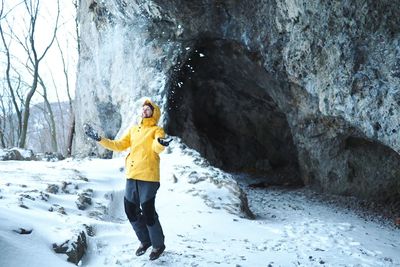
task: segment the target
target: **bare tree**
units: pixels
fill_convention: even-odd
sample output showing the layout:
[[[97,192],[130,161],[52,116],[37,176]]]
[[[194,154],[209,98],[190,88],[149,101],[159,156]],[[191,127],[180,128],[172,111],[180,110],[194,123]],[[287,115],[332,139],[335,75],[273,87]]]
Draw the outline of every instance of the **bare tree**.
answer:
[[[6,56],[6,69],[5,73],[7,84],[8,89],[10,93],[12,102],[17,116],[18,122],[17,135],[20,136],[22,128],[22,114],[18,104],[16,94],[15,95],[16,90],[13,85],[12,81],[11,72],[11,60],[10,47],[11,39],[10,37],[9,42],[6,41],[2,23],[6,16],[6,14],[4,14],[4,0],[1,1],[0,20],[0,33],[2,41],[4,48],[4,52]]]
[[[28,32],[29,33],[28,40],[29,38],[28,46],[24,46],[24,48],[28,53],[30,62],[34,71],[33,75],[33,79],[31,87],[26,97],[24,105],[23,119],[22,124],[22,130],[19,142],[19,147],[24,148],[25,146],[29,115],[30,115],[30,103],[33,96],[36,91],[38,85],[39,75],[39,65],[41,61],[45,56],[52,45],[55,39],[58,27],[58,22],[60,11],[59,4],[59,0],[57,0],[57,9],[56,22],[53,31],[52,37],[50,42],[45,49],[41,55],[38,55],[35,40],[35,36],[36,24],[38,17],[39,5],[40,1],[36,0],[35,4],[33,0],[25,0],[24,3],[27,11],[30,17],[30,24]]]
[[[6,76],[9,90],[13,101],[14,107],[18,120],[18,135],[19,137],[18,146],[22,148],[26,146],[26,140],[30,111],[30,103],[37,89],[39,81],[39,67],[41,62],[44,58],[54,42],[58,27],[58,23],[60,12],[59,0],[57,0],[57,10],[55,23],[50,41],[42,53],[38,53],[36,42],[36,35],[38,16],[40,7],[40,0],[24,0],[21,2],[24,6],[28,15],[28,27],[26,35],[21,38],[19,37],[18,33],[14,32],[12,28],[3,14],[4,6],[4,0],[2,0],[2,16],[0,22],[0,33],[7,57],[7,61]],[[16,98],[15,93],[16,91],[11,82],[11,77],[10,73],[11,65],[11,57],[9,47],[9,43],[6,42],[2,23],[3,21],[7,24],[11,39],[15,39],[20,45],[26,53],[28,57],[28,61],[26,65],[33,70],[32,75],[32,79],[27,93],[23,100],[22,107],[19,107]]]
[[[35,148],[39,151],[52,151],[52,143],[48,141],[51,140],[51,123],[50,116],[48,116],[48,108],[45,102],[32,105],[31,112],[30,120],[31,122],[28,129],[27,141],[31,146],[31,148]]]
[[[65,105],[60,102],[57,87],[60,87],[59,72],[57,73],[58,66],[62,67],[65,83],[62,94],[68,96],[69,110],[73,115],[73,102],[71,94],[73,86],[70,80],[71,76],[69,58],[66,48],[60,43],[56,36],[63,27],[63,18],[60,14],[60,0],[54,1],[53,8],[57,4],[57,11],[51,15],[53,27],[39,28],[44,19],[43,12],[45,8],[42,0],[20,0],[13,3],[6,0],[0,0],[1,5],[0,18],[0,36],[1,40],[0,53],[5,55],[2,59],[2,75],[0,79],[7,94],[1,93],[0,108],[0,146],[16,146],[22,147],[38,145],[30,142],[40,142],[40,140],[51,140],[51,150],[70,154],[74,132],[74,116],[69,114]],[[62,64],[46,69],[45,65],[51,48],[53,54],[54,41],[57,44]],[[54,88],[58,102],[58,109],[50,102],[51,92]],[[38,100],[33,96],[39,94],[43,97],[43,105],[32,105]],[[78,22],[75,16],[75,33],[68,31],[75,37],[78,33]],[[39,34],[43,34],[44,30],[48,32],[46,38],[39,39]],[[65,127],[64,118],[68,113],[69,126]],[[72,0],[77,15],[78,1]],[[43,112],[42,118],[36,114],[30,119],[30,115],[38,112]],[[65,128],[69,128],[68,145],[65,144],[67,139]],[[53,80],[53,84],[48,83],[49,73]],[[42,148],[49,148],[50,142],[46,145],[40,144]],[[72,22],[70,15],[64,23]],[[79,42],[77,37],[74,41]],[[42,122],[43,127],[39,127]]]
[[[46,109],[43,114],[48,114],[48,116],[44,116],[49,118],[50,129],[51,143],[52,152],[58,152],[57,138],[57,134],[56,125],[52,108],[47,96],[47,88],[41,77],[39,75],[38,79],[43,91],[42,97],[43,97],[46,108]]]
[[[2,148],[4,148],[6,147],[5,134],[6,123],[7,115],[5,103],[4,103],[6,98],[5,94],[4,90],[2,94],[0,94],[0,107],[1,111],[0,118],[0,144]]]
[[[65,114],[69,117],[69,110],[65,110],[65,107],[63,106],[59,96],[58,90],[58,86],[56,82],[52,73],[51,72],[52,81],[55,91],[57,99],[58,112],[59,112],[58,124],[61,126],[61,130],[57,132],[57,141],[59,150],[61,148],[60,152],[64,155],[66,151],[67,151],[66,146],[65,119]]]
[[[57,38],[57,44],[60,55],[61,60],[62,60],[63,71],[65,82],[65,86],[68,98],[69,108],[71,116],[70,117],[68,136],[67,143],[67,156],[71,156],[72,146],[74,133],[75,131],[75,118],[73,105],[73,101],[71,96],[71,92],[69,80],[69,72],[68,65],[65,59],[64,53],[62,49],[58,40]]]
[[[42,111],[45,119],[48,123],[50,133],[51,145],[51,151],[54,152],[58,152],[58,146],[57,131],[56,127],[55,118],[51,104],[48,98],[48,93],[47,95],[48,90],[46,85],[44,81],[41,76],[42,75],[38,75],[38,82],[40,85],[43,91],[43,93],[38,92],[43,98],[45,108],[41,108]],[[27,70],[31,73],[32,77],[34,75],[34,71],[30,66],[26,66]],[[53,78],[53,84],[56,89],[56,85]]]
[[[68,74],[68,70],[66,66],[63,53],[61,48],[58,45],[61,56],[63,64],[64,73],[66,81],[66,86],[70,109],[71,115],[71,121],[69,129],[67,145],[67,156],[71,156],[72,152],[73,138],[74,138],[75,130],[75,114],[73,106],[72,98],[71,97],[69,83]],[[79,54],[80,48],[80,36],[79,31],[78,12],[78,8],[79,8],[77,0],[74,0],[73,3],[75,10],[75,33],[77,45],[78,52]]]

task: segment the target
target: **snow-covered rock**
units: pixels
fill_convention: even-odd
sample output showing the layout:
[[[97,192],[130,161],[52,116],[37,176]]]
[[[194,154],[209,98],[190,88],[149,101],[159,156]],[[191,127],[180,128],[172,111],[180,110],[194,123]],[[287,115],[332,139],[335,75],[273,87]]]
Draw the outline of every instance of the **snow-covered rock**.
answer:
[[[26,161],[33,160],[38,160],[32,150],[26,149],[14,148],[10,148],[12,149],[0,149],[0,159],[1,161],[14,160],[28,160]]]
[[[65,159],[63,155],[60,153],[47,152],[41,153],[36,153],[36,154],[30,149],[12,148],[10,149],[0,149],[0,161],[15,160],[20,160],[33,161],[37,160],[48,161],[57,161]]]
[[[68,256],[67,261],[73,263],[77,265],[79,264],[87,249],[87,246],[86,235],[84,231],[82,231],[75,237],[71,240],[68,240],[62,243],[63,244],[58,244],[54,243],[53,245],[53,249],[56,253],[61,254],[65,254]]]

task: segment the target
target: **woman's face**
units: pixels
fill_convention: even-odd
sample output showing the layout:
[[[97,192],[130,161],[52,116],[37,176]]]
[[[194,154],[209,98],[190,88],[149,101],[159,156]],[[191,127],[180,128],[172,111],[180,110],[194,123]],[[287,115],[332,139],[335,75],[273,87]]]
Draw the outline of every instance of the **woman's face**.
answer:
[[[144,105],[142,108],[142,118],[149,118],[151,117],[153,113],[151,108],[147,105]]]

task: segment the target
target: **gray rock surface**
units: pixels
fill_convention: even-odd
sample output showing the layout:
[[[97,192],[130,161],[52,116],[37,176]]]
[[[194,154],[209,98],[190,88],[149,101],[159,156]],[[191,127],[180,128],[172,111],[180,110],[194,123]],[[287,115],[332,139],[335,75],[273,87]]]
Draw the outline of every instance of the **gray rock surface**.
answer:
[[[78,209],[83,210],[87,209],[92,203],[93,190],[91,189],[85,189],[83,192],[78,194],[78,198],[76,202],[75,202],[78,208]]]
[[[53,246],[53,250],[57,253],[61,254],[65,254],[68,256],[67,261],[76,264],[74,265],[79,265],[79,263],[84,255],[87,249],[87,244],[86,235],[84,231],[82,231],[70,240],[68,240],[61,244],[58,244],[54,243]]]
[[[33,151],[29,149],[12,148],[10,149],[0,149],[0,160],[2,161],[15,160],[22,161],[20,160],[28,161],[37,160],[37,158]]]
[[[53,194],[57,194],[59,191],[59,186],[55,184],[49,184],[46,189],[46,191]]]
[[[384,1],[326,1],[278,0],[256,1],[185,1],[179,0],[101,1],[85,0],[80,5],[81,41],[76,106],[78,113],[74,153],[85,155],[93,153],[108,157],[110,154],[85,139],[81,127],[84,122],[91,121],[106,137],[119,137],[137,118],[137,111],[144,97],[151,97],[160,104],[164,111],[162,122],[170,134],[179,136],[190,146],[196,149],[214,165],[228,170],[266,175],[275,183],[310,184],[324,191],[386,201],[398,198],[400,194],[400,144],[398,137],[400,124],[400,1]]]

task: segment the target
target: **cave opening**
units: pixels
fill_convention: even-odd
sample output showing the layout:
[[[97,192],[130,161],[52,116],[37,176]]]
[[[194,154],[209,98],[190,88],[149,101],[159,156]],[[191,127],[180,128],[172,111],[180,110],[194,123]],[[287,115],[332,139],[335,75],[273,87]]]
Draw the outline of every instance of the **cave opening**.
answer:
[[[250,52],[241,45],[237,43],[224,40],[216,40],[202,39],[191,50],[186,60],[174,67],[168,87],[167,121],[166,130],[169,134],[181,137],[188,146],[195,149],[213,165],[229,172],[243,173],[266,179],[269,184],[282,185],[303,185],[300,175],[296,149],[286,117],[271,96],[271,92],[281,85],[280,81],[275,80],[262,68],[260,57],[256,54]]]

